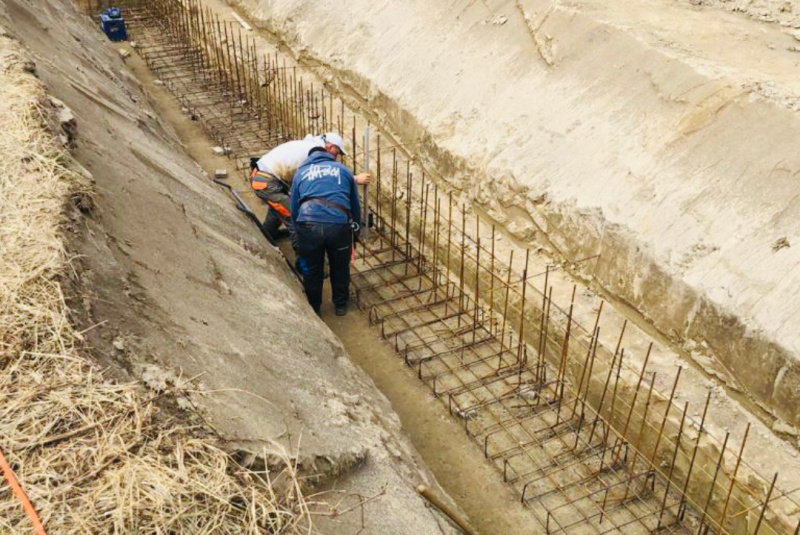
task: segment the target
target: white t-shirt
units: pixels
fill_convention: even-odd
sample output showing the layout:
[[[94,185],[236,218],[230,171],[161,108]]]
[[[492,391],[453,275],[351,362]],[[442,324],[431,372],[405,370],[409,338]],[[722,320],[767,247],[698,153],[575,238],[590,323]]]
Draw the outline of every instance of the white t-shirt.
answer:
[[[277,146],[260,158],[256,164],[260,171],[272,174],[290,184],[297,169],[308,157],[308,152],[315,147],[324,147],[324,142],[321,136],[314,136],[310,134],[303,139],[290,141]]]

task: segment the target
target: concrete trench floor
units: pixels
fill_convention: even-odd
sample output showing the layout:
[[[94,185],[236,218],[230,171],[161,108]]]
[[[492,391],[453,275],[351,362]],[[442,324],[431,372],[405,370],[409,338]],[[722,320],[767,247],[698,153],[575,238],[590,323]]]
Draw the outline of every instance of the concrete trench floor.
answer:
[[[404,429],[443,485],[467,512],[475,525],[484,533],[522,533],[531,520],[530,514],[518,505],[511,490],[490,477],[493,471],[480,457],[463,434],[454,432],[460,426],[450,420],[446,410],[432,400],[427,392],[404,368],[391,349],[375,332],[369,329],[363,313],[354,311],[347,318],[334,318],[328,309],[323,319],[343,342],[351,357],[369,374],[400,414]],[[129,65],[151,94],[161,117],[173,126],[192,156],[209,173],[218,168],[231,168],[231,161],[224,157],[214,155],[210,149],[215,144],[204,135],[198,124],[181,113],[179,104],[161,87],[149,81],[143,61],[129,61]],[[759,453],[748,459],[758,470],[771,470],[774,451],[788,459],[786,464],[795,465],[797,453],[793,445],[779,440],[761,423],[724,392],[716,389],[713,427],[740,433],[748,419],[756,427],[749,448]],[[692,401],[697,411],[709,387],[710,378],[694,369],[689,380],[685,379],[678,397]],[[628,344],[635,353],[642,353],[652,334],[645,324],[630,335]],[[653,360],[665,370],[681,359],[669,347],[663,347]],[[800,470],[790,465],[782,471],[787,478],[785,488],[796,488],[792,482]],[[611,325],[606,332],[613,332],[626,316],[626,311],[620,310],[609,321]],[[544,269],[549,259],[534,257],[535,266]],[[598,297],[582,291],[588,303],[596,303]],[[562,288],[570,287],[568,276],[557,274],[563,281]],[[659,388],[668,389],[669,381],[665,373]],[[613,338],[609,338],[604,344],[613,346]],[[242,180],[238,189],[244,189],[246,183]],[[234,175],[230,180],[235,184],[239,179]],[[589,305],[587,311],[597,307]]]

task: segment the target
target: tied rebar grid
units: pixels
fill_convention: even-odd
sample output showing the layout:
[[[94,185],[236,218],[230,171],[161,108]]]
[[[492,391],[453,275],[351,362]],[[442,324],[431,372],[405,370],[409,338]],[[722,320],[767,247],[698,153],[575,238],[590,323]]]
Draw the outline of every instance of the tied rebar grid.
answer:
[[[490,321],[483,307],[461,286],[446,278],[411,243],[409,234],[395,231],[396,226],[379,218],[378,229],[384,230],[364,251],[354,282],[358,304],[369,310],[370,323],[375,324],[417,374],[447,406],[451,414],[461,419],[468,435],[480,445],[485,456],[501,469],[504,480],[518,488],[523,502],[531,505],[548,533],[689,533],[680,521],[686,510],[681,494],[660,478],[645,457],[634,455],[628,442],[587,403],[588,386],[575,391],[565,386],[564,369],[552,370],[541,356],[542,349],[521,341],[504,320]],[[613,362],[602,392],[608,392],[615,366]],[[592,362],[597,352],[594,340],[586,359]],[[439,249],[455,249],[451,235]],[[561,346],[562,354],[567,351],[568,335]],[[395,179],[391,198],[398,198]]]
[[[369,313],[369,319],[454,416],[462,420],[466,433],[480,446],[485,457],[497,465],[505,481],[517,487],[523,503],[532,506],[547,533],[735,533],[744,524],[747,533],[781,532],[762,524],[769,498],[761,499],[737,479],[749,427],[732,461],[727,436],[718,451],[705,451],[700,442],[713,439],[703,430],[711,396],[709,392],[700,422],[688,416],[689,404],[677,408],[673,403],[681,372],[680,367],[667,397],[654,390],[655,374],[646,372],[652,343],[637,374],[625,364],[624,323],[613,353],[599,345],[602,302],[590,330],[576,322],[574,314],[576,286],[572,288],[569,308],[563,309],[554,304],[549,266],[542,274],[529,274],[530,251],[526,250],[520,277],[513,268],[514,248],[505,264],[498,257],[495,226],[483,234],[480,216],[469,216],[466,207],[454,207],[452,194],[440,195],[437,185],[414,179],[408,162],[398,162],[396,149],[391,149],[388,179],[378,182],[375,197],[376,237],[359,248],[360,256],[353,279],[357,303]],[[381,176],[381,137],[377,137],[377,174]],[[533,287],[535,277],[543,275],[543,290]],[[723,475],[726,455],[734,470]],[[760,509],[760,521],[753,527],[754,514]]]
[[[254,149],[260,152],[288,140],[303,136],[305,132],[319,132],[333,128],[335,123],[342,131],[345,107],[340,103],[341,115],[333,116],[333,95],[304,82],[298,75],[296,67],[288,67],[285,59],[279,59],[277,51],[271,54],[258,50],[255,40],[244,34],[236,21],[224,20],[196,0],[134,0],[127,2],[124,15],[138,52],[160,84],[164,85],[179,101],[185,113],[201,124],[205,131],[219,146],[225,155],[250,155]],[[101,1],[94,4],[89,1],[89,12],[98,12],[107,2]]]
[[[750,471],[746,481],[738,479],[747,433],[738,452],[727,451],[728,435],[720,442],[704,430],[709,398],[699,422],[673,403],[680,369],[668,396],[655,390],[655,374],[647,372],[648,351],[641,370],[632,370],[625,359],[624,325],[613,353],[600,343],[602,303],[591,328],[574,320],[574,286],[568,309],[554,303],[549,267],[544,273],[529,274],[529,251],[520,251],[514,267],[514,247],[508,248],[508,262],[500,260],[494,225],[488,238],[486,224],[417,172],[395,147],[381,147],[379,134],[375,136],[377,149],[361,155],[363,165],[376,161],[374,186],[369,189],[369,216],[376,220],[372,239],[360,247],[353,280],[358,302],[407,363],[444,403],[506,480],[518,489],[522,502],[531,506],[547,533],[722,533],[774,534],[787,531],[774,513],[775,506],[795,503],[776,487],[777,473],[771,483]],[[285,140],[329,130],[352,134],[351,165],[358,168],[358,132],[356,115],[346,113],[345,102],[305,81],[275,53],[266,54],[231,21],[224,21],[196,0],[139,0],[127,2],[126,20],[149,67],[228,154],[245,159]],[[87,3],[91,13],[103,5]],[[361,147],[371,146],[366,136]]]

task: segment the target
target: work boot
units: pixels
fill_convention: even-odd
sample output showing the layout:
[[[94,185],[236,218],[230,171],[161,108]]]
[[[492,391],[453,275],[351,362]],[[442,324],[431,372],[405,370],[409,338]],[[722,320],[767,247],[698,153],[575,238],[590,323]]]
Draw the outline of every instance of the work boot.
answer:
[[[345,316],[347,313],[347,307],[345,304],[344,306],[338,307],[335,308],[335,312],[336,316]]]

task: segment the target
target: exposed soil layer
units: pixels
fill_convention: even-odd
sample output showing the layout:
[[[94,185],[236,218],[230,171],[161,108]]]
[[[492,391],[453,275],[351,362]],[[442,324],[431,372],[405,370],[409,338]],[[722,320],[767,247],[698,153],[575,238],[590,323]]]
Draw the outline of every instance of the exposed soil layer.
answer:
[[[529,245],[543,244],[551,257],[577,260],[599,254],[599,260],[579,265],[572,271],[633,309],[702,364],[711,361],[760,405],[791,423],[800,424],[800,368],[798,364],[800,311],[792,303],[800,286],[796,242],[798,189],[794,178],[800,168],[794,141],[800,128],[796,112],[798,104],[796,17],[786,2],[722,3],[731,13],[698,2],[638,1],[634,2],[460,1],[444,5],[426,3],[350,2],[344,11],[293,0],[264,2],[240,1],[255,21],[281,39],[301,61],[311,65],[388,127],[442,182],[461,192],[463,202],[475,203],[516,238]]]

